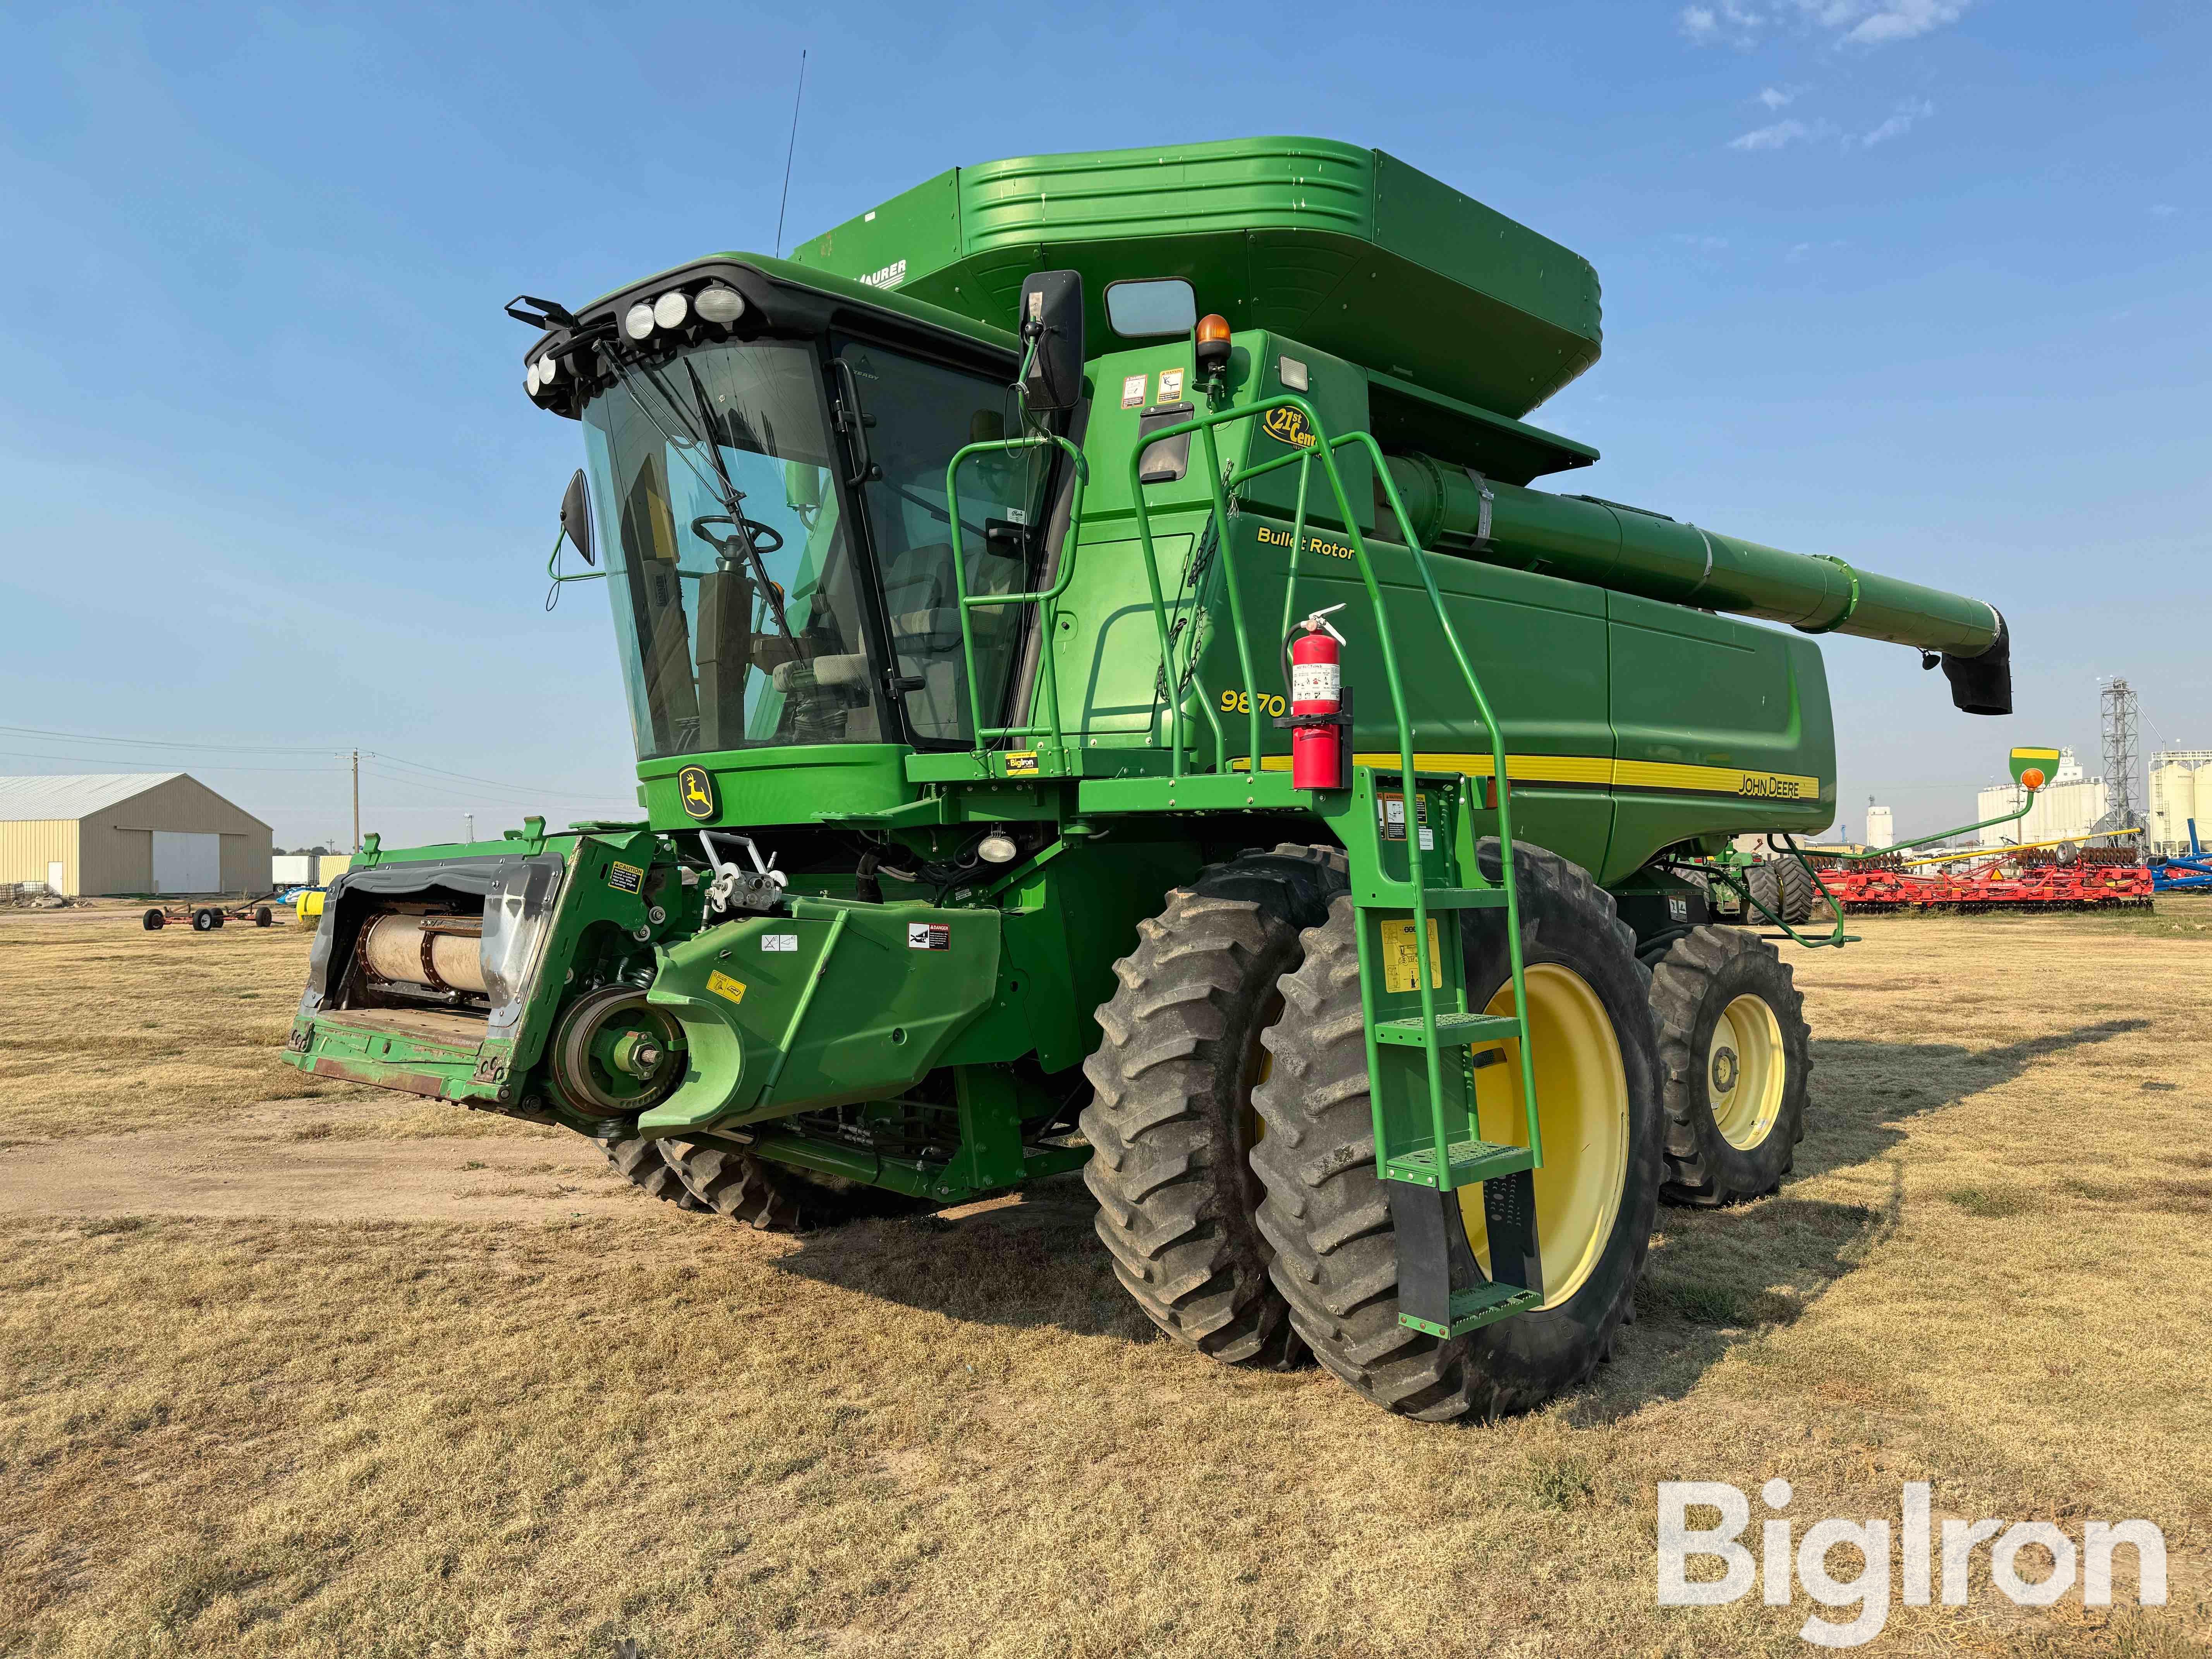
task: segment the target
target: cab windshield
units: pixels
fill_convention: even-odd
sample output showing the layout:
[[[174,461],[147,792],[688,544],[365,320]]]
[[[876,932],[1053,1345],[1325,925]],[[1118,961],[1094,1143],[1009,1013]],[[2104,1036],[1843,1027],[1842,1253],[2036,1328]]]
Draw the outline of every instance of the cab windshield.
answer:
[[[600,543],[606,548],[617,640],[641,757],[769,744],[879,740],[884,735],[881,692],[870,672],[853,540],[839,514],[832,447],[817,354],[805,345],[769,343],[706,349],[632,374],[588,406],[584,419]]]
[[[641,758],[785,744],[913,740],[927,745],[972,742],[973,722],[951,564],[945,465],[964,443],[1000,434],[1006,389],[985,378],[842,341],[829,362],[811,343],[762,341],[702,347],[629,372],[583,413],[599,539],[606,554],[621,664]],[[1018,592],[1029,575],[1042,469],[992,460],[962,471],[960,504],[969,592]],[[998,723],[1014,673],[1027,608],[1010,605],[975,612],[976,673],[984,688],[986,721]],[[842,461],[830,428],[830,396],[855,401],[866,418],[865,453]],[[868,526],[846,522],[836,472],[858,468]]]

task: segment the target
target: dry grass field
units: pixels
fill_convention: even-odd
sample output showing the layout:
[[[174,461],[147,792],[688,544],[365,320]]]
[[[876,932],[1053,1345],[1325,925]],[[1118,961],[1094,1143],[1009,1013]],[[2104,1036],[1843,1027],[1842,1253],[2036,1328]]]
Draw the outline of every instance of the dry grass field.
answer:
[[[1729,1212],[1664,1211],[1635,1323],[1595,1385],[1528,1418],[1450,1429],[1412,1425],[1372,1412],[1320,1370],[1258,1376],[1219,1369],[1157,1336],[1115,1289],[1079,1181],[966,1211],[782,1239],[684,1214],[633,1193],[576,1139],[301,1076],[276,1060],[303,969],[305,939],[289,928],[148,934],[116,912],[0,921],[0,1655],[407,1656],[1559,1654],[1796,1654],[1808,1605],[1666,1611],[1654,1606],[1655,1481],[1789,1478],[1798,1516],[1894,1515],[1901,1481],[1932,1481],[1937,1516],[2157,1520],[2172,1549],[2172,1605],[2160,1613],[2092,1609],[2022,1610],[1983,1589],[1966,1608],[1897,1609],[1871,1653],[2166,1656],[2202,1651],[2212,1616],[2212,904],[2143,916],[1869,921],[1849,952],[1796,956],[1816,1040],[1811,1128],[1780,1194]]]

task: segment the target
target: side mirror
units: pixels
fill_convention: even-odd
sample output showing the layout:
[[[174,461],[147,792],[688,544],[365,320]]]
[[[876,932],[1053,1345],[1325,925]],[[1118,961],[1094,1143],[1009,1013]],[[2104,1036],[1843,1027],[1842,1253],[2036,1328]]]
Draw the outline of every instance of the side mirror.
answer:
[[[2060,752],[2057,748],[2023,747],[2012,750],[2009,761],[2010,773],[2015,783],[2032,793],[2045,787],[2055,775],[2060,758]]]
[[[1028,411],[1036,415],[1073,409],[1080,398],[1084,359],[1085,308],[1081,275],[1073,270],[1033,272],[1022,284],[1018,307],[1018,329],[1025,353],[1030,354],[1029,371],[1022,387]]]
[[[574,473],[562,498],[560,512],[561,529],[587,565],[596,565],[587,483],[585,473],[580,469]]]

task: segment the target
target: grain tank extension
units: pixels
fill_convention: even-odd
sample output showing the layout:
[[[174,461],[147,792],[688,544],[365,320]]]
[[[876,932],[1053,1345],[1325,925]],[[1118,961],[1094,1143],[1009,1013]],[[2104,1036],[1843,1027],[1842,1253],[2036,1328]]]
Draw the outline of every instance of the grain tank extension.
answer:
[[[2009,713],[2009,636],[1990,604],[1534,483],[1597,458],[1524,418],[1599,356],[1596,276],[1571,252],[1382,153],[1316,139],[1266,138],[1160,150],[1024,158],[951,170],[777,258],[715,253],[575,307],[521,296],[530,401],[579,427],[586,460],[564,499],[559,593],[605,592],[638,760],[638,817],[551,830],[535,817],[495,842],[368,851],[329,892],[287,1058],[301,1067],[586,1133],[646,1193],[687,1210],[784,1228],[950,1204],[1080,1169],[1112,1271],[1162,1330],[1228,1364],[1321,1364],[1384,1408],[1433,1420],[1527,1407],[1583,1379],[1614,1343],[1662,1201],[1718,1206],[1777,1186],[1802,1127],[1809,1063],[1801,1000],[1771,939],[1799,933],[1811,890],[1789,848],[1834,817],[1834,729],[1818,635],[1914,647],[1968,713]],[[1784,856],[1747,870],[1731,848],[1759,831]]]

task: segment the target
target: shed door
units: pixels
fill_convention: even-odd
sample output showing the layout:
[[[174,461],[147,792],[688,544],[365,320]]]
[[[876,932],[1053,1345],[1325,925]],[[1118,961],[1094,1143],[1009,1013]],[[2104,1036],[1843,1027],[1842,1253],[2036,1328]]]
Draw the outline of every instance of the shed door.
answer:
[[[49,893],[58,895],[64,892],[65,878],[65,863],[62,860],[50,860],[47,866],[46,884]]]
[[[220,835],[152,831],[152,872],[156,894],[212,893],[220,890]]]

